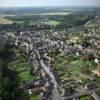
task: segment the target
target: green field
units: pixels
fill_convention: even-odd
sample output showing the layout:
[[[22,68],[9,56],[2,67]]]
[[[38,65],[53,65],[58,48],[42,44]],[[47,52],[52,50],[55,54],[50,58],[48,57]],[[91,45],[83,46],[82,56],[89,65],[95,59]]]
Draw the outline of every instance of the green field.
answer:
[[[53,26],[58,25],[61,23],[59,21],[51,20],[50,20],[46,22],[48,25],[55,25]]]
[[[60,24],[60,22],[58,21],[53,20],[49,20],[49,21],[43,23],[49,25],[54,25],[55,26]],[[35,21],[29,21],[28,25],[29,23],[29,25],[33,25],[41,23],[41,21],[39,22],[40,21],[33,22]],[[16,24],[22,24],[22,25],[26,22],[24,21],[15,21]]]

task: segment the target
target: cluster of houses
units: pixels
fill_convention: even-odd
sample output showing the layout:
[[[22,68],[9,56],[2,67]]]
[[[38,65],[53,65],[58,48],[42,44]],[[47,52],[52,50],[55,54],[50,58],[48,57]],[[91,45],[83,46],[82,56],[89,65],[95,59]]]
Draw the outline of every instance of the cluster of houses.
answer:
[[[53,48],[58,50],[62,56],[66,55],[67,54],[73,54],[83,60],[90,59],[91,59],[97,64],[97,68],[91,72],[93,73],[100,77],[100,27],[95,27],[97,28],[91,28],[93,29],[88,28],[88,33],[83,32],[79,32],[80,34],[76,36],[67,37],[67,39],[66,40],[66,36],[61,32],[44,31],[34,32],[27,31],[23,32],[22,31],[18,33],[19,32],[5,32],[3,33],[3,37],[11,39],[14,43],[14,45],[15,45],[24,50],[30,61],[31,71],[32,73],[36,74],[41,78],[38,80],[30,80],[29,82],[25,82],[25,83],[22,87],[23,89],[28,90],[28,91],[31,96],[32,92],[33,91],[34,91],[40,95],[41,99],[42,100],[52,100],[52,89],[56,87],[54,87],[54,80],[58,83],[58,81],[64,82],[63,80],[59,80],[59,77],[57,77],[57,73],[56,72],[53,68],[51,63],[52,61],[52,57],[47,54],[51,52]],[[73,88],[69,87],[62,87],[58,85],[57,87],[59,92],[61,95],[62,96],[68,96],[73,95],[74,91],[75,92]],[[94,87],[96,85],[88,84],[85,87],[85,89],[90,89]],[[35,50],[39,52],[38,58]],[[87,54],[91,54],[90,58],[87,57]],[[86,41],[83,40],[85,37]],[[44,66],[44,70],[43,68],[42,65]],[[51,76],[51,77],[49,76],[50,74]],[[53,80],[51,78],[55,79]],[[41,64],[42,63],[44,64]]]

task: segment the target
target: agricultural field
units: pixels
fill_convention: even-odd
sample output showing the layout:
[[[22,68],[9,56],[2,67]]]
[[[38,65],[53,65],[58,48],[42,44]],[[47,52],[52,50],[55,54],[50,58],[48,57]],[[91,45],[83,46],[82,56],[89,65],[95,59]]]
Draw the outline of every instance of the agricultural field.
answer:
[[[6,17],[9,16],[7,17],[12,16],[17,16],[13,14],[1,14],[2,17]]]
[[[0,24],[13,24],[13,21],[6,19],[2,17],[0,17]]]

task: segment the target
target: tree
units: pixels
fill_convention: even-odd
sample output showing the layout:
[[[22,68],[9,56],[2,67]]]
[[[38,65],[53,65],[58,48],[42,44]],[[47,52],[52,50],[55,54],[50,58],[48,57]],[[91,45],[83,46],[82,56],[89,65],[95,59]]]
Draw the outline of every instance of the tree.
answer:
[[[17,98],[20,98],[22,93],[24,92],[22,91],[20,91],[18,82],[18,78],[17,73],[13,70],[9,69],[8,66],[9,62],[11,62],[11,58],[14,57],[12,50],[14,50],[11,48],[13,48],[9,41],[1,41],[0,44],[0,100],[20,100]]]

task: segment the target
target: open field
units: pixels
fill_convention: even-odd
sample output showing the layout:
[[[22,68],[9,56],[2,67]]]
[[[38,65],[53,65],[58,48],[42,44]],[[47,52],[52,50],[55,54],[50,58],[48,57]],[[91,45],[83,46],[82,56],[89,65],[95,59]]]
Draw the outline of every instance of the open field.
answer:
[[[6,19],[2,17],[0,17],[0,24],[13,24],[13,21]]]
[[[72,12],[47,12],[49,13],[45,13],[35,14],[30,14],[32,13],[28,14],[23,14],[28,16],[31,15],[68,15],[74,13]]]
[[[61,23],[58,21],[52,20],[50,20],[46,22],[48,25],[57,25]]]
[[[41,15],[68,15],[73,13],[71,12],[54,12],[50,13],[44,13]]]

